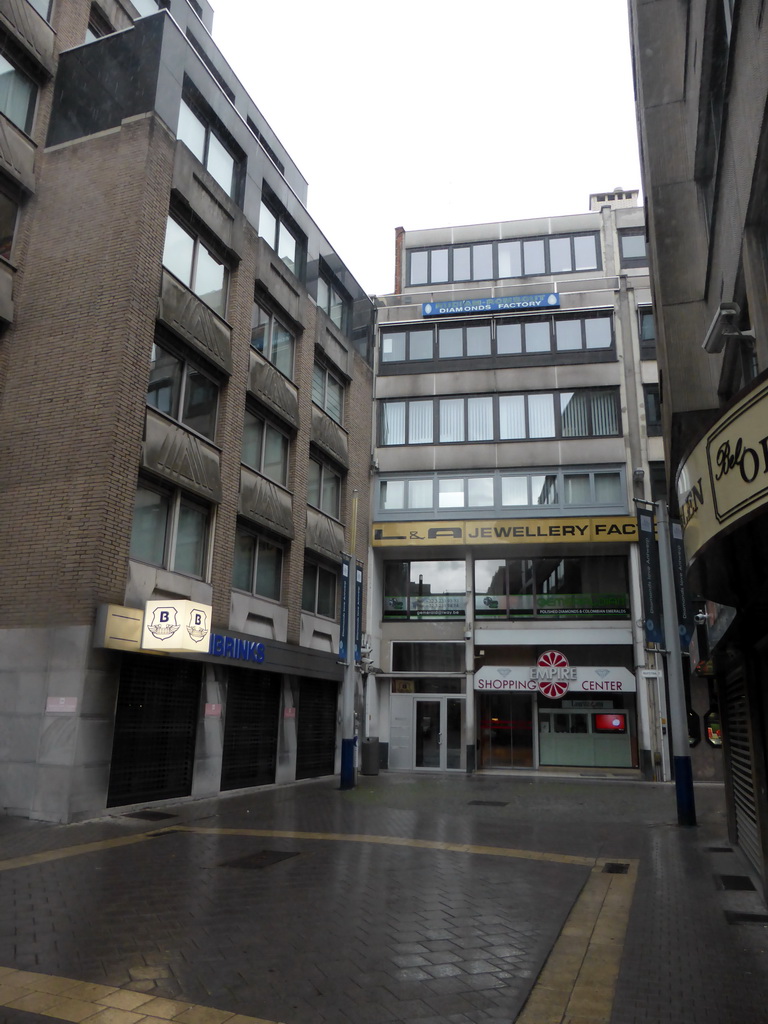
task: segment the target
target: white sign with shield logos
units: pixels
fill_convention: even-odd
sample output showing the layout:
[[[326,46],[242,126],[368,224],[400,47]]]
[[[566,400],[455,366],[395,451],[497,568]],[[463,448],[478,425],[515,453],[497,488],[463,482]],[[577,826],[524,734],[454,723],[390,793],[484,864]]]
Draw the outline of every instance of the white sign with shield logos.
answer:
[[[143,650],[162,651],[169,653],[208,652],[212,607],[187,600],[149,600],[145,606],[141,646]]]

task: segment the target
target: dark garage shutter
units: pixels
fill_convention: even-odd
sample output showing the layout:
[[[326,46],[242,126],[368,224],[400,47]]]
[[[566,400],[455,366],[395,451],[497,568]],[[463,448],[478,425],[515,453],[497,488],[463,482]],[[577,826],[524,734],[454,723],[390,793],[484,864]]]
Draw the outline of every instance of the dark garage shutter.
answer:
[[[730,755],[730,768],[738,844],[758,873],[762,874],[761,864],[762,860],[759,836],[753,768],[753,758],[749,727],[749,713],[744,678],[740,673],[728,678],[726,685],[726,725]]]
[[[331,775],[334,771],[337,713],[338,683],[331,681],[301,679],[300,684],[297,723],[297,754],[296,779],[302,779]]]
[[[125,655],[121,668],[107,805],[113,806],[189,795],[191,791],[196,729],[199,715],[201,664],[159,657]]]
[[[258,673],[246,670],[230,669],[228,678],[221,789],[226,790],[270,784],[275,782],[280,696],[280,677],[270,673]]]

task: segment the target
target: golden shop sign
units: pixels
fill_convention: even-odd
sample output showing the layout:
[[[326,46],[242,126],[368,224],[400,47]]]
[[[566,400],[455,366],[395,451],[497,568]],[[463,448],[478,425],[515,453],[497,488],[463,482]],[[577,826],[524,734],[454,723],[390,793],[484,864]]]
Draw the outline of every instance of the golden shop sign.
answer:
[[[768,382],[764,382],[732,407],[707,433],[681,467],[677,479],[677,491],[687,556],[690,561],[698,551],[722,530],[765,505],[768,498]]]
[[[376,547],[397,546],[449,546],[550,543],[569,543],[624,542],[637,540],[637,523],[635,517],[625,516],[608,517],[585,517],[425,522],[374,523],[372,529],[372,545]]]

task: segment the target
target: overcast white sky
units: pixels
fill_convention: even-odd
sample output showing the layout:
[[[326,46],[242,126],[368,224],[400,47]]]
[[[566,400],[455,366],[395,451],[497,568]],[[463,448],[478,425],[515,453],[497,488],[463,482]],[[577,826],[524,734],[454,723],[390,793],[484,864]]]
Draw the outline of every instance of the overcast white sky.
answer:
[[[387,0],[386,4],[349,0],[213,0],[214,39],[309,183],[308,210],[366,292],[381,294],[393,291],[395,226],[413,229],[575,213],[586,211],[591,191],[641,187],[625,0],[479,0],[461,5],[453,0]]]

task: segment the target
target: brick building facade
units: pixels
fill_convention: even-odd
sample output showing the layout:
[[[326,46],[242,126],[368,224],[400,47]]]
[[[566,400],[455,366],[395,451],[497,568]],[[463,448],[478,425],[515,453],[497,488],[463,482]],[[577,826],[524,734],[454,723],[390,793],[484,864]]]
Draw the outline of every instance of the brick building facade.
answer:
[[[0,727],[3,731],[0,805],[12,813],[69,821],[104,809],[328,773],[338,769],[337,704],[342,671],[338,662],[341,553],[349,543],[353,494],[358,493],[360,523],[368,522],[373,307],[306,210],[306,182],[211,40],[212,10],[206,2],[130,0],[13,0],[0,8],[3,73],[10,85],[0,116],[0,201],[6,237],[0,269],[0,576]],[[193,607],[216,637],[195,654],[147,654],[138,636],[146,603],[155,600],[171,618]],[[358,530],[356,557],[366,560],[365,530]]]

